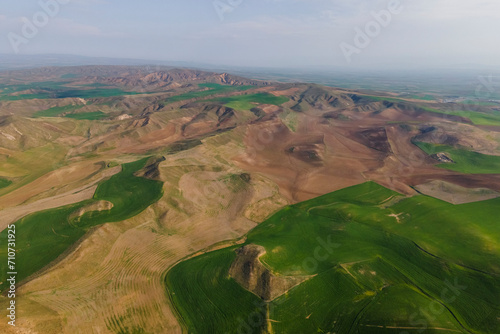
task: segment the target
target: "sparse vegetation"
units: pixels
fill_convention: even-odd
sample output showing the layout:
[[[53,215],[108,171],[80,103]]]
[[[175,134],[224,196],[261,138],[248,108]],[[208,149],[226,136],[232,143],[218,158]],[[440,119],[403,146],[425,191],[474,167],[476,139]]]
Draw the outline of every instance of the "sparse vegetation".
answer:
[[[180,141],[175,143],[171,145],[167,148],[167,153],[169,154],[173,154],[193,148],[202,144],[201,140],[196,139],[192,139],[194,140],[190,140]]]
[[[298,120],[297,113],[293,112],[286,112],[282,117],[284,123],[290,130],[294,132],[297,131],[298,124]]]

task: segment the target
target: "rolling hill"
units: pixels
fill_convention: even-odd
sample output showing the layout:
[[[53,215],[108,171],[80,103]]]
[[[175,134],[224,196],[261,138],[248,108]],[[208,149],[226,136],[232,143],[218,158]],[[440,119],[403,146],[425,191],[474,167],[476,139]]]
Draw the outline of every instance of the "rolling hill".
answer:
[[[0,241],[7,243],[7,225],[14,224],[18,232],[16,244],[18,327],[28,333],[385,333],[495,333],[499,331],[499,233],[495,218],[500,190],[500,134],[494,105],[482,105],[473,111],[461,110],[464,106],[428,98],[322,86],[316,84],[261,81],[228,74],[189,69],[116,66],[83,66],[75,67],[50,67],[0,72]],[[0,248],[0,277],[5,281],[8,249]],[[0,309],[8,308],[7,283],[0,284]],[[1,333],[18,333],[2,322]]]

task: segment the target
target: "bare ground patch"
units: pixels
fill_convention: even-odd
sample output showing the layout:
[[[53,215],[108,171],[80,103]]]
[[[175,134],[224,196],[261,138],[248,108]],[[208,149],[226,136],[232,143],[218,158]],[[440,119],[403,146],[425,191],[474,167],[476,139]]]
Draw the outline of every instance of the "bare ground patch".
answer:
[[[462,204],[486,200],[500,197],[500,193],[486,188],[467,188],[449,182],[438,180],[433,181],[415,186],[418,191],[426,195],[440,199],[453,204]]]

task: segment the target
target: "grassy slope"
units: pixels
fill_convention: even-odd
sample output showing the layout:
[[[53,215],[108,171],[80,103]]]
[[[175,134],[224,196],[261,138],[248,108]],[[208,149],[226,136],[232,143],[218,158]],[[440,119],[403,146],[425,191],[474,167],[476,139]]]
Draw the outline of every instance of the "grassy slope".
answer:
[[[208,83],[204,84],[199,84],[198,87],[206,90],[195,91],[169,97],[166,101],[167,103],[171,103],[198,98],[206,97],[212,95],[229,93],[238,91],[242,91],[254,88],[253,86],[229,86],[212,83]]]
[[[421,196],[406,199],[391,191],[370,182],[285,208],[251,231],[246,242],[264,246],[268,253],[260,259],[278,274],[309,274],[315,276],[272,302],[269,315],[275,333],[314,333],[318,332],[357,333],[420,333],[424,329],[429,333],[446,333],[470,331],[476,333],[498,333],[500,325],[497,319],[500,315],[500,268],[499,264],[500,231],[495,212],[500,199],[455,206],[437,199]],[[232,297],[216,281],[226,276],[232,257],[221,258],[217,266],[209,253],[180,264],[187,267],[193,261],[213,272],[206,280],[191,280],[191,271],[185,271],[177,266],[172,269],[176,276],[167,280],[169,291],[179,296],[173,302],[182,307],[181,317],[188,325],[193,322],[204,323],[209,316],[203,309],[228,307],[227,300]],[[186,294],[179,282],[196,290],[218,291],[217,298],[199,298],[196,308],[182,297]],[[217,319],[219,326],[231,326],[231,319]],[[462,287],[456,291],[449,287],[455,283]],[[400,223],[390,214],[400,214]],[[396,327],[414,327],[407,330]],[[387,202],[398,197],[399,201]],[[204,330],[193,333],[209,333]],[[322,247],[330,242],[330,247]]]
[[[0,85],[0,100],[8,99],[12,98],[15,99],[15,96],[9,95],[11,94],[31,89],[36,90],[45,90],[50,91],[64,89],[68,88],[63,86],[68,82],[47,81],[45,82],[39,82],[24,84],[4,85]]]
[[[77,110],[85,106],[83,105],[68,105],[60,107],[55,107],[45,110],[39,111],[33,114],[32,118],[49,117],[60,117],[64,113],[69,113],[63,116],[69,118],[79,120],[99,120],[108,117],[106,114],[100,111],[90,112],[73,113]]]
[[[435,97],[431,95],[410,95],[409,98],[422,100],[429,101],[434,101],[435,99]]]
[[[7,175],[14,177],[22,177],[22,180],[16,180],[15,184],[8,189],[0,189],[0,196],[28,184],[43,175],[63,165],[67,152],[67,148],[58,143],[49,143],[43,146],[32,148],[22,152],[17,152],[4,161],[0,162],[0,168]]]
[[[496,174],[500,173],[500,156],[485,155],[480,153],[469,151],[465,149],[457,149],[450,146],[419,142],[414,143],[425,152],[430,155],[442,152],[446,152],[455,163],[447,163],[439,164],[438,167],[464,173],[469,174]]]
[[[36,112],[32,117],[36,118],[43,117],[56,117],[60,115],[65,112],[71,112],[79,109],[83,107],[83,105],[77,105],[79,106],[71,105],[67,105],[69,106],[58,107],[54,107],[49,109]]]
[[[133,174],[144,166],[146,158],[132,163],[124,164],[122,172],[101,183],[95,193],[94,199],[76,204],[32,214],[16,222],[16,266],[19,281],[28,277],[54,260],[76,242],[92,227],[108,222],[115,222],[125,220],[138,214],[161,197],[162,191],[162,183],[160,182],[134,176]],[[107,200],[114,204],[112,210],[88,212],[78,219],[68,219],[71,214],[80,208],[98,200]],[[0,250],[0,282],[5,280],[7,260],[7,250],[3,246]],[[5,245],[8,231],[4,230],[0,235],[0,244]]]
[[[213,100],[217,101],[228,107],[238,110],[249,110],[253,108],[258,104],[265,104],[280,105],[288,101],[288,98],[281,96],[275,96],[271,94],[267,93],[256,93],[258,94],[241,95],[219,98]]]
[[[468,110],[460,111],[446,111],[440,110],[433,108],[424,107],[425,110],[430,112],[451,115],[459,116],[467,118],[471,120],[474,124],[479,125],[487,125],[500,126],[500,112],[485,113],[476,111],[466,111]],[[466,109],[466,107],[463,108]]]
[[[97,112],[87,112],[83,113],[69,114],[65,115],[65,117],[74,119],[79,120],[99,120],[107,117],[109,116],[100,111],[95,111]]]
[[[40,82],[38,83],[25,84],[8,86],[0,86],[1,91],[0,94],[0,101],[12,101],[28,99],[42,99],[65,98],[77,97],[80,98],[88,99],[100,97],[110,97],[126,95],[144,94],[146,93],[124,91],[116,88],[85,88],[83,89],[65,86],[66,82]],[[11,95],[11,94],[30,89],[38,91],[38,93],[30,94]]]
[[[228,276],[229,267],[235,257],[234,248],[212,252],[205,257],[200,257],[181,263],[168,273],[166,277],[167,284],[175,291],[170,297],[179,315],[186,320],[186,325],[190,333],[236,333],[241,332],[244,321],[250,314],[260,314],[265,320],[265,308],[260,307],[258,297],[240,287],[238,283]],[[248,333],[260,333],[260,325],[250,331],[244,331]],[[186,275],[189,275],[190,279],[186,280]],[[266,321],[261,321],[262,326]]]
[[[74,89],[66,90],[59,92],[55,94],[56,98],[64,98],[75,97],[87,99],[95,98],[100,97],[100,98],[105,97],[112,97],[125,95],[148,94],[141,92],[130,92],[121,90],[121,89],[112,88],[110,89]]]
[[[6,179],[0,178],[0,189],[3,188],[5,188],[12,184],[12,181]]]

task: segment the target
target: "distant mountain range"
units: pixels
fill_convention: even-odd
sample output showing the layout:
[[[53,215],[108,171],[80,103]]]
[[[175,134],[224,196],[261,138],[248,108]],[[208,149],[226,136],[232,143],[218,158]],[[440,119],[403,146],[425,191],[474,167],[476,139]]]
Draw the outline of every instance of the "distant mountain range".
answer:
[[[374,64],[372,69],[361,68],[327,67],[316,65],[300,68],[246,67],[183,61],[150,60],[127,58],[93,57],[73,55],[54,54],[22,55],[0,54],[0,71],[51,66],[121,65],[126,66],[142,66],[147,72],[152,72],[172,68],[184,68],[218,72],[225,72],[253,79],[286,82],[300,82],[317,83],[329,86],[382,92],[389,91],[406,94],[416,94],[432,91],[446,97],[474,97],[477,86],[482,84],[479,77],[500,76],[500,69],[493,68],[478,64],[470,64],[452,65],[445,67],[428,69],[408,67],[390,67]],[[500,86],[496,91],[500,92]]]

